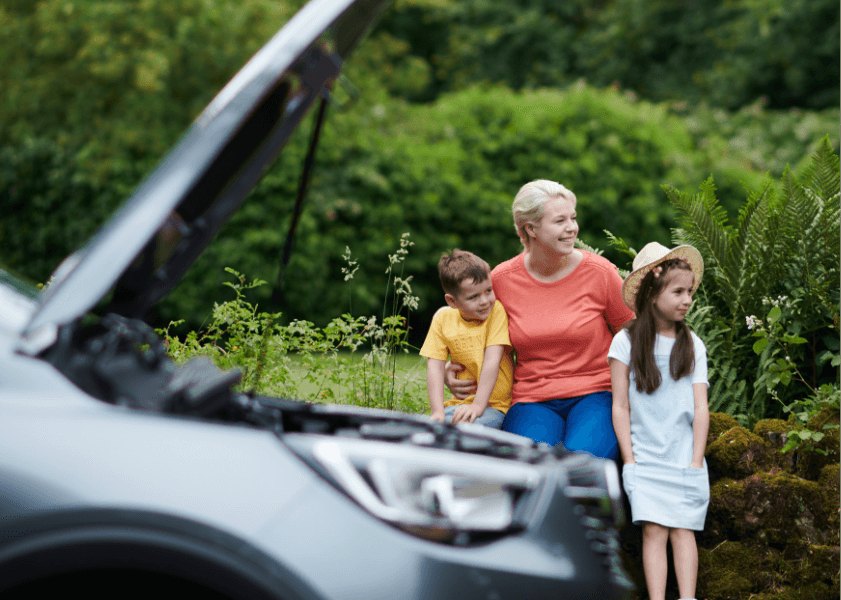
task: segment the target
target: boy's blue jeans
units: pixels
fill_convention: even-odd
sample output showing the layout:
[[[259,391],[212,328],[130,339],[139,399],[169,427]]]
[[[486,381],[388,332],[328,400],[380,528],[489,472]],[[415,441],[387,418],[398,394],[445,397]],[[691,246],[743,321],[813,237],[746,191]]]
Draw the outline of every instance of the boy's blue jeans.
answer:
[[[498,429],[501,428],[505,414],[498,410],[488,406],[485,409],[482,415],[475,420],[474,423]],[[450,423],[458,405],[446,406],[444,412],[445,416],[445,422]]]
[[[584,451],[601,458],[616,459],[618,455],[618,444],[612,424],[612,394],[608,390],[566,399],[555,399],[539,402],[515,403],[509,410],[502,425],[503,430],[530,438],[537,442],[544,442],[550,445],[556,445],[560,443],[570,451]]]

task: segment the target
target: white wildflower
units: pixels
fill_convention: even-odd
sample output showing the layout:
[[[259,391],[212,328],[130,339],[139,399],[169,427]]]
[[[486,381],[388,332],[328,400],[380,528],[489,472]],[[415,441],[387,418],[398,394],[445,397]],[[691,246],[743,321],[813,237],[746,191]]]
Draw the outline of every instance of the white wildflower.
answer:
[[[757,329],[762,326],[762,321],[754,315],[750,315],[745,317],[746,325],[749,330],[753,330]]]

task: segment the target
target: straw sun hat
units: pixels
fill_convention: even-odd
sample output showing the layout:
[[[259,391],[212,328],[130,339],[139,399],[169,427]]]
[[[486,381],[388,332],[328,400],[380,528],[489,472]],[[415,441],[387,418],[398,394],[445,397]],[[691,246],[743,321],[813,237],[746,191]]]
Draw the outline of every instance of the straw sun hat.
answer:
[[[647,244],[641,249],[633,260],[632,271],[623,282],[622,293],[624,302],[631,310],[635,310],[635,304],[636,296],[642,281],[647,274],[658,265],[669,259],[682,259],[688,263],[694,275],[694,286],[693,291],[697,289],[700,284],[704,270],[703,258],[697,249],[689,245],[683,245],[670,249],[656,242],[652,242]]]

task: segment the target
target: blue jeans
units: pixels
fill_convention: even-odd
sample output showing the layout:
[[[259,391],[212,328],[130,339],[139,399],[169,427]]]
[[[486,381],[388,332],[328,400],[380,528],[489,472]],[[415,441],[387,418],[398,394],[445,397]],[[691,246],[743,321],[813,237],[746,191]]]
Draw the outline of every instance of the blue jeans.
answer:
[[[488,406],[484,411],[482,415],[475,420],[474,423],[498,429],[501,428],[505,414],[498,410]],[[445,422],[450,423],[458,405],[446,406],[444,412],[445,416]]]
[[[604,391],[566,399],[555,399],[539,402],[516,403],[509,410],[502,425],[503,430],[552,445],[561,444],[570,451],[583,451],[602,458],[614,459],[618,458],[618,444],[612,424],[612,392]]]

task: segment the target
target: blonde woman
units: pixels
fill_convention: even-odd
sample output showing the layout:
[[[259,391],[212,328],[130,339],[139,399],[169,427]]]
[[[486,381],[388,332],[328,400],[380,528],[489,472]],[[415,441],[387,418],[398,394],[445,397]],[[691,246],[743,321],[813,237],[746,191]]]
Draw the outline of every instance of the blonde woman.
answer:
[[[576,195],[559,183],[547,180],[534,180],[522,186],[513,201],[512,210],[515,229],[523,245],[523,252],[495,267],[492,272],[493,290],[508,314],[510,339],[516,355],[511,407],[503,423],[503,430],[522,435],[552,445],[561,444],[569,450],[587,452],[598,457],[617,458],[618,447],[612,424],[612,400],[610,372],[606,357],[613,337],[634,314],[623,302],[621,291],[622,281],[616,267],[602,256],[574,247],[579,231]],[[457,397],[468,396],[475,388],[475,382],[455,379],[461,365],[451,365],[447,371],[447,385]]]

